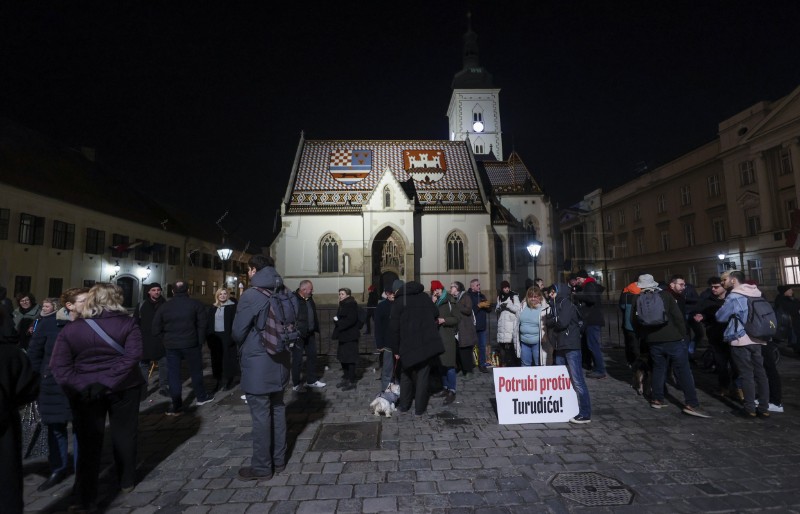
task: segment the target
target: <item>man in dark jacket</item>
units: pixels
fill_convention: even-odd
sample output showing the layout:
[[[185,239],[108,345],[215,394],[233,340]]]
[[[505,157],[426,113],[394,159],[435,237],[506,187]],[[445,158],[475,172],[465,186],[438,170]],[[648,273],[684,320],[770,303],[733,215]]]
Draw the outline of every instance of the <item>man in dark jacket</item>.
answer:
[[[189,297],[187,284],[183,280],[175,282],[173,299],[162,306],[156,311],[152,324],[152,334],[162,342],[166,350],[168,368],[169,392],[172,399],[172,408],[167,411],[167,415],[174,416],[182,414],[181,362],[184,358],[189,365],[193,388],[198,406],[204,405],[214,400],[214,396],[208,394],[203,383],[202,358],[202,347],[206,336],[207,310],[202,303]]]
[[[284,390],[289,381],[291,352],[285,351],[271,356],[262,344],[257,328],[265,326],[269,314],[268,297],[253,287],[258,287],[276,292],[284,288],[282,279],[275,269],[273,258],[263,255],[253,255],[248,262],[248,274],[252,286],[241,295],[234,320],[232,336],[240,348],[241,378],[241,388],[245,394],[252,421],[252,456],[250,466],[239,468],[238,477],[243,480],[270,480],[275,473],[283,471],[286,465],[286,434],[287,428],[284,397]]]
[[[381,352],[379,360],[381,368],[381,391],[385,391],[391,382],[393,377],[395,359],[392,351],[387,342],[390,316],[393,303],[395,299],[395,292],[389,286],[384,293],[385,297],[376,305],[374,316],[374,337],[377,351]]]
[[[481,291],[481,285],[479,279],[470,280],[470,288],[468,293],[472,302],[472,306],[475,322],[474,324],[478,342],[479,364],[479,371],[483,373],[488,373],[488,367],[492,367],[490,360],[491,347],[487,347],[487,340],[489,329],[488,317],[487,314],[492,308],[490,303],[486,297]]]
[[[682,311],[673,295],[666,291],[662,290],[651,274],[641,274],[636,284],[641,290],[641,294],[660,294],[667,316],[667,323],[659,327],[640,327],[640,333],[647,343],[653,365],[652,384],[653,399],[650,403],[652,408],[659,409],[667,406],[664,395],[667,372],[671,364],[684,395],[684,403],[683,412],[689,415],[706,418],[711,417],[700,410],[695,384],[689,363],[685,339],[687,333],[685,319]]]
[[[409,410],[413,400],[415,404],[415,414],[421,415],[425,414],[429,397],[429,378],[432,360],[445,351],[437,329],[439,310],[424,291],[424,286],[418,282],[410,281],[397,290],[390,316],[387,341],[393,352],[400,359],[401,373],[401,391],[397,409],[404,413]]]
[[[601,336],[602,328],[605,324],[602,309],[602,299],[601,294],[605,288],[596,282],[594,278],[589,276],[587,270],[580,270],[577,274],[577,284],[582,289],[574,294],[574,300],[581,303],[581,313],[583,317],[588,348],[593,358],[594,366],[591,372],[586,375],[590,378],[601,379],[606,378],[606,371],[601,346]]]
[[[165,348],[162,341],[153,335],[152,326],[156,311],[167,301],[163,298],[161,285],[155,281],[145,286],[145,298],[138,306],[134,313],[134,317],[139,325],[142,333],[143,343],[143,356],[140,366],[145,380],[149,379],[150,371],[153,361],[158,361],[158,383],[159,393],[163,396],[169,396],[168,381],[168,367]],[[147,394],[147,386],[143,390],[143,394]]]
[[[319,324],[316,307],[313,297],[313,283],[309,280],[302,280],[294,294],[298,300],[299,306],[296,316],[296,327],[300,335],[299,339],[292,348],[292,373],[293,391],[298,392],[304,391],[305,387],[314,388],[323,388],[327,384],[317,379],[316,368],[317,352],[316,337],[319,332]],[[301,383],[301,374],[304,352],[306,357],[306,384]]]
[[[550,312],[545,319],[545,324],[550,331],[550,336],[554,351],[554,364],[566,366],[568,370],[578,401],[579,413],[568,422],[575,424],[586,424],[591,422],[591,402],[588,388],[583,375],[581,352],[581,338],[579,322],[580,318],[576,308],[571,299],[571,288],[566,284],[552,284],[548,292],[548,301],[551,306]]]

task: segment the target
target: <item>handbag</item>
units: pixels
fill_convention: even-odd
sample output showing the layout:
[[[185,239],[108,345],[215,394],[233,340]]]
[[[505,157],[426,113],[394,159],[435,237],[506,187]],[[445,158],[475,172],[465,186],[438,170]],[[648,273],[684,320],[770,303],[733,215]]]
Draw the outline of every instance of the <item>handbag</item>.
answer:
[[[23,459],[27,459],[33,457],[47,456],[49,452],[47,438],[43,429],[43,425],[40,413],[38,407],[38,402],[34,401],[24,407],[22,419],[22,441]]]

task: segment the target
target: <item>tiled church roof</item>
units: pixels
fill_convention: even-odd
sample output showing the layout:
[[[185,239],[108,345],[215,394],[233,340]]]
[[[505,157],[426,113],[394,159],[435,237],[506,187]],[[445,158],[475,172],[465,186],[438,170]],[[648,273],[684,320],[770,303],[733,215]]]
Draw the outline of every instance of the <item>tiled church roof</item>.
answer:
[[[511,155],[507,161],[484,161],[483,164],[491,184],[493,192],[493,194],[542,194],[542,190],[533,178],[530,172],[515,151]]]
[[[302,147],[293,175],[287,207],[287,213],[359,212],[378,183],[385,170],[389,169],[399,183],[412,179],[418,198],[418,203],[424,211],[444,210],[449,211],[485,212],[483,193],[478,181],[478,171],[465,141],[428,140],[386,141],[382,140],[306,140],[301,142]]]

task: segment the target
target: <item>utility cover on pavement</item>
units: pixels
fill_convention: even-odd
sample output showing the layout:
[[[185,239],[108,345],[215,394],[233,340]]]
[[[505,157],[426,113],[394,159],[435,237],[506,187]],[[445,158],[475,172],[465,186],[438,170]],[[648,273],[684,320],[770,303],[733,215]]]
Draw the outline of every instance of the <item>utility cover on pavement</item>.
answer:
[[[311,448],[315,451],[325,451],[366,450],[379,449],[381,422],[359,422],[357,423],[335,424],[323,424],[318,431]]]
[[[626,505],[631,503],[634,496],[633,492],[617,480],[594,472],[578,472],[574,473],[560,473],[555,475],[551,482],[551,486],[562,496],[586,506],[607,506]]]

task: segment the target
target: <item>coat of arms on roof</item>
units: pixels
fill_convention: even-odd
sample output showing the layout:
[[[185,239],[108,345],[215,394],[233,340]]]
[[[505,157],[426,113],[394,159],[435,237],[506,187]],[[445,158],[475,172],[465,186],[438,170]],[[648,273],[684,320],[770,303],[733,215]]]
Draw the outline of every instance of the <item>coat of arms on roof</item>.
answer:
[[[404,162],[404,168],[411,176],[416,181],[427,183],[435,182],[441,179],[445,174],[447,167],[444,153],[440,150],[406,150],[403,152]]]
[[[354,184],[360,181],[370,173],[372,166],[372,150],[357,149],[353,150],[347,149],[339,149],[331,152],[329,170],[333,178],[338,181],[345,184]]]

